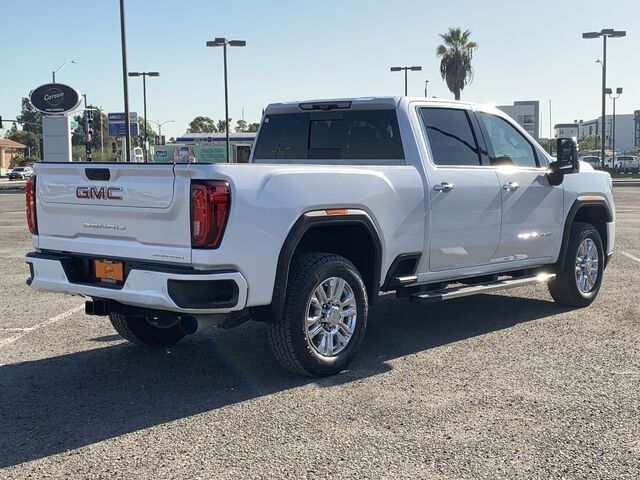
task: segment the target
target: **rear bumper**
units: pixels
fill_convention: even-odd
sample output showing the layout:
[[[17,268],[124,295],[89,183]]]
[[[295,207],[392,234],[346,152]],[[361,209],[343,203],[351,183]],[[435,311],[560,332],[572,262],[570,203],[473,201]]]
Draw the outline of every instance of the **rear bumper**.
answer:
[[[133,267],[129,272],[122,288],[109,288],[89,283],[71,282],[63,264],[65,257],[31,252],[24,259],[30,266],[31,275],[26,281],[31,287],[38,290],[71,294],[94,298],[114,300],[123,304],[144,308],[198,314],[225,313],[241,310],[246,306],[248,285],[242,274],[236,271],[202,271],[192,270],[186,271],[164,270],[160,267],[147,268],[143,266]]]

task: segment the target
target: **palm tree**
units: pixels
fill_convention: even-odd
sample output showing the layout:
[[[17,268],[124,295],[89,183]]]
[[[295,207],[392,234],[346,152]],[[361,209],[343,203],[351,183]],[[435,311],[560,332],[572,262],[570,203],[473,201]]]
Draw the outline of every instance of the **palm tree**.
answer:
[[[457,28],[449,28],[448,33],[440,34],[445,44],[439,45],[436,50],[437,57],[441,57],[440,70],[441,76],[446,82],[449,89],[455,96],[456,101],[460,99],[460,93],[468,83],[472,82],[473,76],[473,71],[471,64],[474,49],[478,47],[477,43],[469,40],[471,33],[468,29],[463,32],[459,27]]]

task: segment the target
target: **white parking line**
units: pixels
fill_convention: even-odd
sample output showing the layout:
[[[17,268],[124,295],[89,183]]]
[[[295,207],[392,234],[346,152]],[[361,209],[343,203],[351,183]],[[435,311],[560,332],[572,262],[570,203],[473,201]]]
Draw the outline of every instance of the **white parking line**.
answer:
[[[620,253],[625,256],[639,263],[640,263],[640,258],[639,258],[624,251],[621,251]]]
[[[80,305],[60,314],[50,318],[42,322],[31,327],[26,328],[22,329],[14,329],[21,332],[20,333],[11,337],[5,338],[7,339],[0,340],[0,348],[10,345],[29,333],[46,326],[50,325],[54,323],[70,316],[79,311],[84,310],[84,305]],[[12,329],[4,329],[9,331]]]

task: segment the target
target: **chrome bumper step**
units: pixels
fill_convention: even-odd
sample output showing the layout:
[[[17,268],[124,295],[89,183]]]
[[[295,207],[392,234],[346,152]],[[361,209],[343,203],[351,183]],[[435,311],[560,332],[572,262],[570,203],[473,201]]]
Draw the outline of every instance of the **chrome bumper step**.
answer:
[[[472,285],[467,285],[431,291],[414,293],[409,297],[411,301],[419,303],[431,303],[474,295],[486,293],[542,283],[546,283],[555,278],[556,274],[539,274],[534,276],[520,277]]]

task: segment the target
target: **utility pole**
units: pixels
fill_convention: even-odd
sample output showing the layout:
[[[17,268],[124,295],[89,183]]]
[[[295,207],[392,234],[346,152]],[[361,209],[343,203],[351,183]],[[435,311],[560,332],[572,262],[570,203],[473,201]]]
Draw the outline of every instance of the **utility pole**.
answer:
[[[424,89],[425,94],[425,98],[428,98],[428,86],[429,80],[425,80],[425,91]]]
[[[125,144],[126,151],[123,156],[125,162],[130,162],[131,148],[131,140],[130,117],[129,108],[127,66],[126,43],[125,20],[125,15],[124,0],[119,0],[120,8],[120,18],[121,40],[122,68],[123,81],[124,103],[125,123],[126,127]]]

